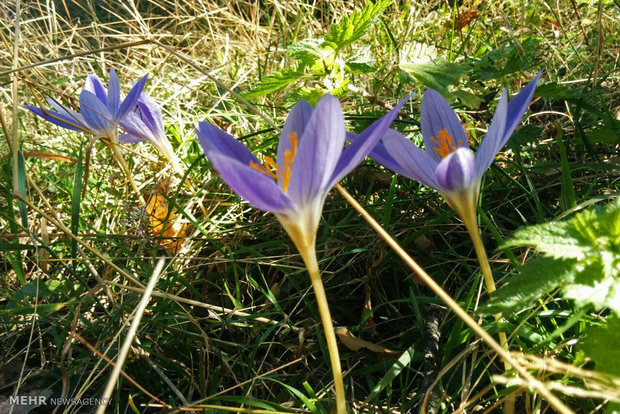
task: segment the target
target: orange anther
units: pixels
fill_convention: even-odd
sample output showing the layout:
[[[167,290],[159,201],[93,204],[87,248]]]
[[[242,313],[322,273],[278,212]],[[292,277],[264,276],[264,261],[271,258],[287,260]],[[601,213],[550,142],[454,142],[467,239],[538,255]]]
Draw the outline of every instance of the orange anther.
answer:
[[[284,192],[287,191],[292,169],[293,162],[296,156],[298,146],[297,135],[294,131],[288,138],[290,142],[291,146],[290,150],[286,150],[284,154],[284,164],[283,169],[280,168],[272,157],[266,157],[263,165],[250,161],[250,167],[278,181],[282,182]]]
[[[449,134],[447,128],[445,128],[437,132],[437,138],[431,136],[431,141],[435,143],[437,147],[432,149],[443,158],[453,152],[461,146],[463,140],[459,140],[455,146],[453,143],[453,136]]]

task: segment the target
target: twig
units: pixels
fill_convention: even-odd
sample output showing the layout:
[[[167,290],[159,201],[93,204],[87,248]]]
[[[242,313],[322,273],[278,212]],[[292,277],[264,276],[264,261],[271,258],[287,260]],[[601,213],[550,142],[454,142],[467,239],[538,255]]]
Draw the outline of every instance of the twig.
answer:
[[[440,393],[437,387],[431,387],[431,385],[439,373],[439,365],[438,361],[439,351],[439,345],[441,334],[439,327],[442,317],[442,312],[437,306],[430,305],[423,317],[424,321],[423,354],[424,359],[423,368],[423,379],[421,389],[423,394],[429,394],[424,397],[428,400],[426,409],[429,414],[437,413],[440,408]]]

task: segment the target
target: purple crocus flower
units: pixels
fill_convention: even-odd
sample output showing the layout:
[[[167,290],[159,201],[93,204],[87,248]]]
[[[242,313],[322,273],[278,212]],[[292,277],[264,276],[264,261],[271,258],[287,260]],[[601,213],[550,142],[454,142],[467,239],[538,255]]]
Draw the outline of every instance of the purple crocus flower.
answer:
[[[161,110],[157,103],[149,96],[145,92],[141,92],[135,110],[128,112],[120,122],[126,133],[119,135],[119,143],[135,143],[147,140],[169,161],[171,161],[175,167],[180,170],[177,158],[170,142],[166,137]]]
[[[416,180],[439,191],[446,200],[462,217],[474,215],[482,176],[491,165],[496,155],[510,137],[520,122],[531,101],[540,73],[512,99],[508,102],[507,91],[503,90],[492,121],[475,154],[470,150],[465,132],[455,113],[445,99],[435,90],[428,88],[422,99],[421,112],[421,127],[425,150],[421,149],[399,132],[389,129],[369,156],[390,170]],[[358,138],[351,133],[348,137],[355,143]]]
[[[145,85],[148,75],[139,80],[133,87],[125,99],[121,101],[119,81],[115,70],[111,69],[109,73],[109,82],[107,90],[97,75],[93,74],[88,75],[85,86],[79,96],[80,113],[64,106],[51,99],[46,99],[55,111],[49,110],[27,105],[26,108],[41,117],[59,126],[72,130],[86,132],[102,138],[106,138],[113,142],[117,142],[118,130],[118,124],[129,111],[133,110]]]
[[[365,130],[356,141],[343,150],[345,139],[345,122],[339,102],[333,95],[327,95],[320,99],[315,108],[302,98],[292,109],[283,127],[278,147],[276,160],[267,156],[263,164],[244,145],[219,128],[207,122],[200,122],[196,133],[205,153],[213,166],[234,191],[256,208],[274,213],[300,251],[313,247],[324,202],[328,191],[362,161],[385,133],[407,99],[402,100],[396,107]]]

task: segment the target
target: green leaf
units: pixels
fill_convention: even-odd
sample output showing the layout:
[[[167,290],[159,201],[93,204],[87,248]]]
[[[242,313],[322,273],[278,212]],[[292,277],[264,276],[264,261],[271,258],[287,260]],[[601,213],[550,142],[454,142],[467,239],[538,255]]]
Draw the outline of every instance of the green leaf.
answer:
[[[474,109],[478,108],[484,100],[479,96],[461,89],[452,92],[452,95],[459,99],[463,104],[469,108]]]
[[[461,77],[468,71],[465,67],[459,64],[449,62],[443,59],[437,59],[433,61],[424,63],[416,63],[402,62],[399,67],[408,73],[425,86],[432,88],[444,95],[449,95],[448,86],[458,84]]]
[[[566,211],[575,207],[577,203],[574,187],[570,172],[570,168],[566,152],[566,148],[561,127],[558,126],[557,130],[558,136],[558,145],[560,150],[561,162],[561,173],[562,177],[561,186],[561,205],[563,210]]]
[[[611,255],[604,262],[610,267],[618,266],[620,251],[620,198],[607,207],[598,207],[583,211],[571,219],[563,222],[552,222],[528,227],[517,231],[514,235],[505,245],[509,247],[533,245],[537,251],[541,252],[548,256],[558,258],[570,258],[580,260],[600,255],[608,251]]]
[[[62,309],[72,302],[60,302],[62,303],[39,304],[36,308],[36,313],[39,315],[43,315],[47,314],[54,313]],[[10,309],[0,310],[0,317],[12,317],[18,315],[30,315],[35,313],[35,306],[27,306]]]
[[[370,401],[374,398],[384,389],[401,373],[403,369],[407,368],[410,364],[413,356],[415,352],[413,344],[394,362],[380,381],[376,385],[366,399],[366,401]]]
[[[22,197],[26,198],[26,183],[25,168],[22,150],[20,149],[17,154],[18,155],[17,162],[18,171],[17,174],[18,178],[17,182],[18,188],[17,187],[18,192]],[[23,228],[28,232],[28,218],[26,205],[21,199],[18,203]]]
[[[574,269],[576,261],[572,260],[556,260],[549,258],[536,258],[520,268],[518,274],[508,279],[508,283],[503,286],[491,294],[491,302],[480,308],[481,312],[487,314],[494,314],[500,312],[511,312],[521,310],[531,305],[534,301],[573,278],[575,271]]]
[[[601,128],[596,128],[586,133],[588,139],[593,143],[598,143],[610,145],[615,145],[620,143],[620,132],[615,129],[607,127],[599,127]]]
[[[354,52],[345,58],[346,69],[352,73],[356,73],[360,74],[365,73],[370,73],[375,71],[374,64],[376,63],[375,59],[371,56],[371,50],[369,45],[365,45],[355,49]]]
[[[263,77],[255,88],[245,94],[245,98],[253,98],[262,96],[277,92],[285,88],[292,83],[304,76],[304,73],[291,69],[285,69],[283,72],[277,73]]]
[[[35,280],[24,285],[11,296],[5,308],[10,309],[15,308],[21,300],[27,297],[33,298],[35,297],[42,298],[52,293],[60,286],[60,282],[56,280],[49,280],[45,282]]]
[[[345,47],[362,38],[368,31],[374,20],[380,16],[386,8],[392,4],[392,0],[379,0],[375,3],[368,2],[363,10],[353,12],[351,16],[345,17],[338,23],[331,26],[331,32],[325,36],[325,44],[337,51]]]
[[[307,39],[294,42],[287,47],[287,51],[290,56],[294,58],[304,66],[311,66],[317,59],[322,59],[325,54],[325,51],[321,49],[320,45],[322,42],[315,39]]]
[[[32,250],[36,248],[34,245],[15,243],[6,243],[0,242],[0,251],[9,252],[7,251],[11,251]]]
[[[556,99],[567,100],[581,100],[584,96],[582,92],[575,88],[567,85],[561,84],[554,82],[547,83],[537,86],[535,93],[535,96],[539,97]]]
[[[605,271],[600,260],[595,260],[576,275],[574,282],[567,285],[563,291],[564,296],[569,299],[573,299],[579,307],[585,307],[592,304],[596,309],[608,307],[620,316],[620,279],[617,274],[614,276],[605,277]]]
[[[496,49],[490,51],[472,65],[473,74],[472,78],[483,80],[499,78],[515,73],[525,71],[530,68],[537,66],[540,60],[539,53],[539,46],[540,40],[533,37],[530,37],[519,43],[516,40],[508,42]]]
[[[532,245],[546,257],[535,260],[524,267],[517,279],[519,285],[500,289],[493,296],[494,302],[488,307],[498,309],[514,309],[553,287],[562,285],[564,298],[574,300],[577,306],[583,308],[593,305],[596,309],[609,308],[620,316],[620,199],[616,199],[612,204],[588,209],[563,222],[554,222],[533,226],[517,231],[512,239],[507,242],[505,246]],[[550,279],[551,273],[557,273],[556,279]],[[520,276],[529,271],[531,276]],[[541,260],[545,261],[546,265],[541,265]]]
[[[610,316],[605,325],[597,327],[589,327],[586,331],[586,338],[581,346],[586,355],[594,361],[596,370],[610,374],[620,376],[620,318],[616,316]]]

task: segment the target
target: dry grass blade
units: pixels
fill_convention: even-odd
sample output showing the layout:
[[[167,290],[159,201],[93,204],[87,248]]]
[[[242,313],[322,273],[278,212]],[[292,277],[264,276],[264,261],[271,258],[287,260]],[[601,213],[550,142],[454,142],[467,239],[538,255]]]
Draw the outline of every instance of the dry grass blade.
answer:
[[[160,259],[154,268],[153,273],[146,287],[141,300],[138,305],[133,316],[132,322],[126,334],[125,339],[117,357],[116,363],[109,378],[105,389],[102,395],[102,400],[107,400],[111,398],[116,383],[133,342],[143,315],[152,293],[159,278],[164,268],[165,263],[165,259]],[[97,414],[101,414],[105,412],[106,406],[102,405],[97,408]]]

